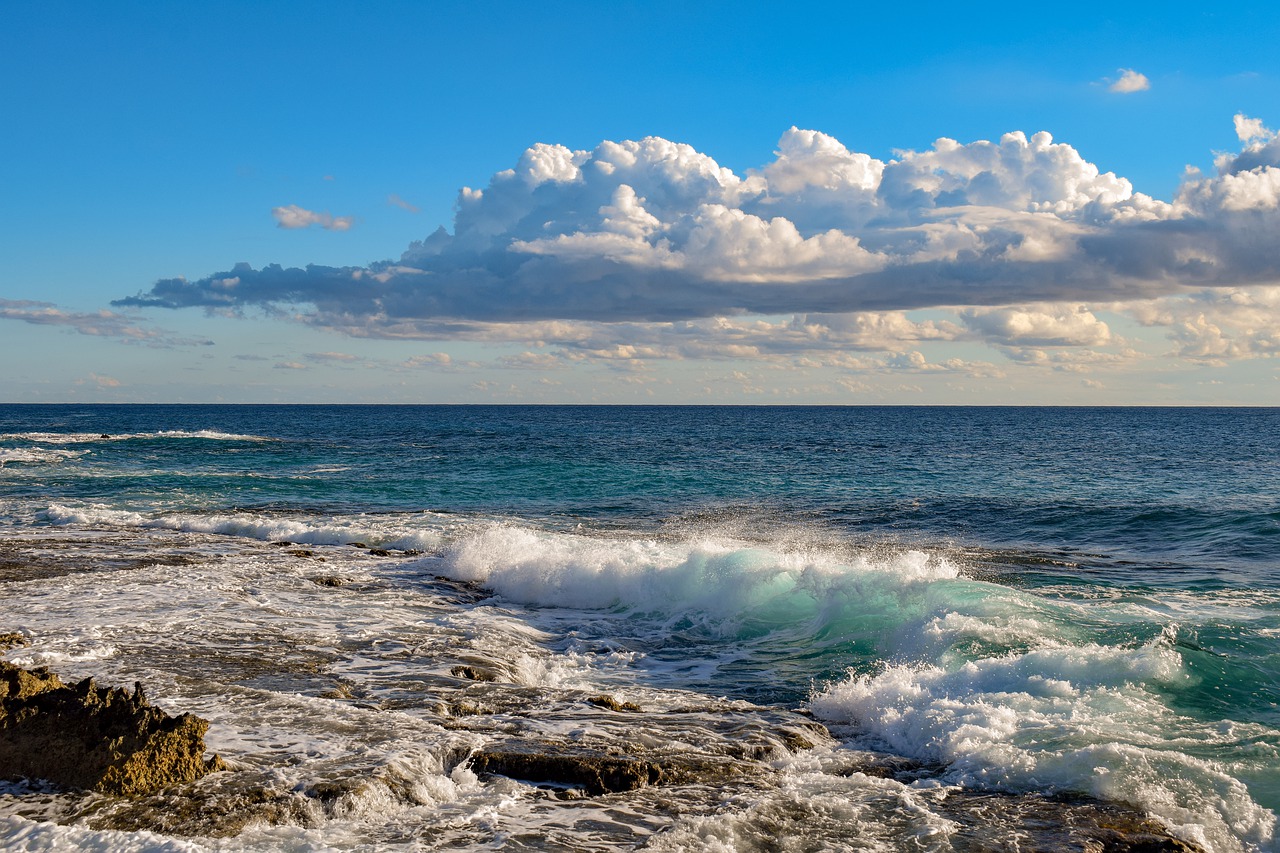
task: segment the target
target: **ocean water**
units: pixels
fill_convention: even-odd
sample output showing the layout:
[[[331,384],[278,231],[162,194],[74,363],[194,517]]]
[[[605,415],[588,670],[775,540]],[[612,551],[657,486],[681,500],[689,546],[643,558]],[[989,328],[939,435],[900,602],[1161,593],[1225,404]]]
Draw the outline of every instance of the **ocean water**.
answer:
[[[1054,819],[1073,807],[1129,809],[1209,851],[1275,850],[1280,777],[1280,409],[178,406],[0,405],[0,632],[19,630],[31,641],[4,658],[117,685],[143,681],[154,703],[211,720],[207,744],[235,767],[175,794],[133,804],[11,781],[0,786],[0,847],[14,849],[169,850],[297,849],[842,850],[1082,849]],[[569,786],[473,773],[477,752],[517,744],[714,764],[720,774],[598,797]],[[590,700],[605,694],[640,710],[612,710]]]

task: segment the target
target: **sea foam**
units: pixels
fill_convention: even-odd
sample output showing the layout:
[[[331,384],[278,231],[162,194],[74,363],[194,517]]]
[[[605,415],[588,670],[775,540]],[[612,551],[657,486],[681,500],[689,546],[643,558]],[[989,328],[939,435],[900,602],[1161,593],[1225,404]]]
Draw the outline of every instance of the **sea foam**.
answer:
[[[1192,682],[1177,650],[1163,636],[1139,647],[1063,646],[970,661],[958,667],[895,664],[874,675],[854,674],[816,694],[808,705],[816,716],[830,724],[851,726],[856,742],[948,767],[946,781],[988,789],[1068,791],[1131,803],[1158,817],[1178,833],[1215,851],[1242,850],[1239,839],[1264,847],[1274,839],[1276,815],[1255,802],[1227,765],[1195,756],[1196,744],[1207,745],[1218,737],[1216,727],[1177,714],[1160,697]]]

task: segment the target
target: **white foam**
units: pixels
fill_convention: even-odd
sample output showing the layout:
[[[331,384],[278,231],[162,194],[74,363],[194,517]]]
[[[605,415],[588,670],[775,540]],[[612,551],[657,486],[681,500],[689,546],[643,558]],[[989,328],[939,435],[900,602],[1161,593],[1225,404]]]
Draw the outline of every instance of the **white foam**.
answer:
[[[878,675],[854,675],[813,697],[809,707],[821,720],[858,727],[869,744],[950,768],[946,779],[952,783],[1021,790],[1063,789],[1131,803],[1164,820],[1174,831],[1215,851],[1242,851],[1241,841],[1263,847],[1274,840],[1276,815],[1257,804],[1227,766],[1188,754],[1188,747],[1221,737],[1212,727],[1178,715],[1162,702],[1156,692],[1187,685],[1191,678],[1175,649],[1163,637],[1136,649],[1094,645],[1048,648],[973,661],[952,669],[935,666],[891,665]]]
[[[449,577],[481,583],[508,599],[520,603],[590,609],[621,607],[643,612],[669,611],[674,603],[681,609],[727,615],[792,604],[808,612],[836,599],[855,596],[863,584],[904,586],[957,576],[957,568],[946,559],[914,550],[880,558],[868,555],[847,559],[817,550],[773,551],[741,542],[709,538],[670,542],[633,538],[605,538],[543,531],[500,523],[458,539],[447,550],[441,562]]]
[[[80,451],[35,447],[25,447],[21,448],[0,448],[0,469],[9,463],[40,464],[55,464],[84,455],[86,451]]]
[[[302,544],[339,545],[355,541],[386,548],[423,549],[436,547],[441,533],[432,526],[433,520],[422,516],[415,517],[423,526],[414,526],[356,516],[337,521],[301,520],[255,513],[220,514],[174,513],[152,516],[97,504],[85,506],[69,506],[55,503],[37,514],[37,520],[59,525],[73,525],[125,527],[226,535],[266,541],[286,540]]]
[[[109,830],[92,830],[76,826],[66,826],[34,821],[18,816],[0,817],[0,841],[6,851],[53,851],[57,853],[72,851],[111,853],[201,853],[210,849],[195,842],[164,837],[148,832],[125,832]]]
[[[0,434],[0,441],[24,441],[51,444],[76,444],[112,441],[162,439],[190,439],[232,441],[267,442],[278,440],[268,437],[255,435],[231,433],[214,430],[160,430],[160,431],[112,434],[102,433],[84,433],[27,432]]]

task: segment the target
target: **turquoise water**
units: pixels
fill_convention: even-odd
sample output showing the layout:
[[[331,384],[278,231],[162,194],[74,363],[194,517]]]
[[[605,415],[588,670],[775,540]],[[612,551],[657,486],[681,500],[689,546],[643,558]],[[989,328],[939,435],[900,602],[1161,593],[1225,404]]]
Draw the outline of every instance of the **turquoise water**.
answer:
[[[0,519],[9,538],[124,530],[247,544],[280,541],[338,550],[351,541],[403,552],[376,569],[377,581],[410,596],[434,576],[476,584],[553,659],[624,661],[582,676],[614,689],[686,691],[808,713],[828,724],[845,747],[885,751],[939,766],[943,783],[973,789],[1082,793],[1133,804],[1210,849],[1272,849],[1280,787],[1280,409],[134,406],[0,406]],[[20,626],[49,638],[50,660],[80,642],[63,616]],[[142,590],[127,617],[146,617]]]

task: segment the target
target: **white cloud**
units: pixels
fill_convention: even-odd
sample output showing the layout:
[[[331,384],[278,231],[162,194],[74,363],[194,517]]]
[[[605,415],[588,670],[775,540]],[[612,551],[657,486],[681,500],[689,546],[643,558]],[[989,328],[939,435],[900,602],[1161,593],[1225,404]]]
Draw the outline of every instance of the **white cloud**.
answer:
[[[1272,132],[1265,128],[1261,119],[1250,118],[1241,113],[1234,116],[1234,124],[1238,139],[1242,142],[1249,142],[1256,139],[1268,139],[1273,136]]]
[[[354,224],[354,218],[349,216],[334,217],[327,212],[316,212],[308,210],[297,205],[289,205],[272,208],[272,214],[277,222],[277,227],[288,229],[302,229],[317,225],[323,229],[335,231],[348,231]]]
[[[181,338],[168,331],[150,326],[141,318],[104,310],[93,312],[76,312],[60,309],[51,303],[27,300],[12,300],[0,298],[0,320],[13,320],[39,326],[64,326],[84,335],[119,339],[123,342],[162,348],[175,346],[212,345],[210,340]]]
[[[1148,90],[1150,86],[1150,81],[1145,75],[1132,69],[1118,69],[1121,75],[1118,79],[1109,86],[1109,91],[1125,94]]]
[[[1107,324],[1098,318],[1084,305],[1042,305],[1036,306],[967,309],[959,313],[961,320],[972,330],[991,342],[1005,345],[1028,346],[1094,346],[1107,344],[1111,339],[1111,332]]]
[[[1196,361],[1218,364],[1230,360],[1280,356],[1280,285],[1261,287],[1203,291],[1182,296],[1124,306],[1127,312],[1144,325],[1167,328],[1169,338],[1175,345],[1174,355]]]
[[[273,369],[298,370],[306,370],[308,369],[307,365],[294,361],[284,361],[273,364]]]
[[[433,367],[447,367],[452,365],[453,360],[449,354],[444,352],[437,352],[413,356],[400,363],[402,367],[410,368]]]
[[[902,151],[887,162],[853,151],[825,133],[792,128],[782,135],[772,161],[740,177],[692,147],[653,137],[576,151],[557,145],[534,145],[481,189],[462,190],[452,233],[441,228],[394,259],[364,267],[252,268],[244,264],[199,280],[167,279],[119,305],[197,307],[229,314],[255,305],[358,337],[489,340],[553,344],[572,356],[620,363],[662,358],[785,358],[842,351],[904,352],[924,341],[975,339],[1008,348],[1116,346],[1111,329],[1085,306],[1280,283],[1280,141],[1258,120],[1239,115],[1234,120],[1243,150],[1219,157],[1217,175],[1189,174],[1171,203],[1151,198],[1044,132],[968,143],[942,138],[926,151]],[[907,312],[923,307],[946,311],[952,319],[915,320]],[[306,225],[325,215],[293,207],[284,219]]]

